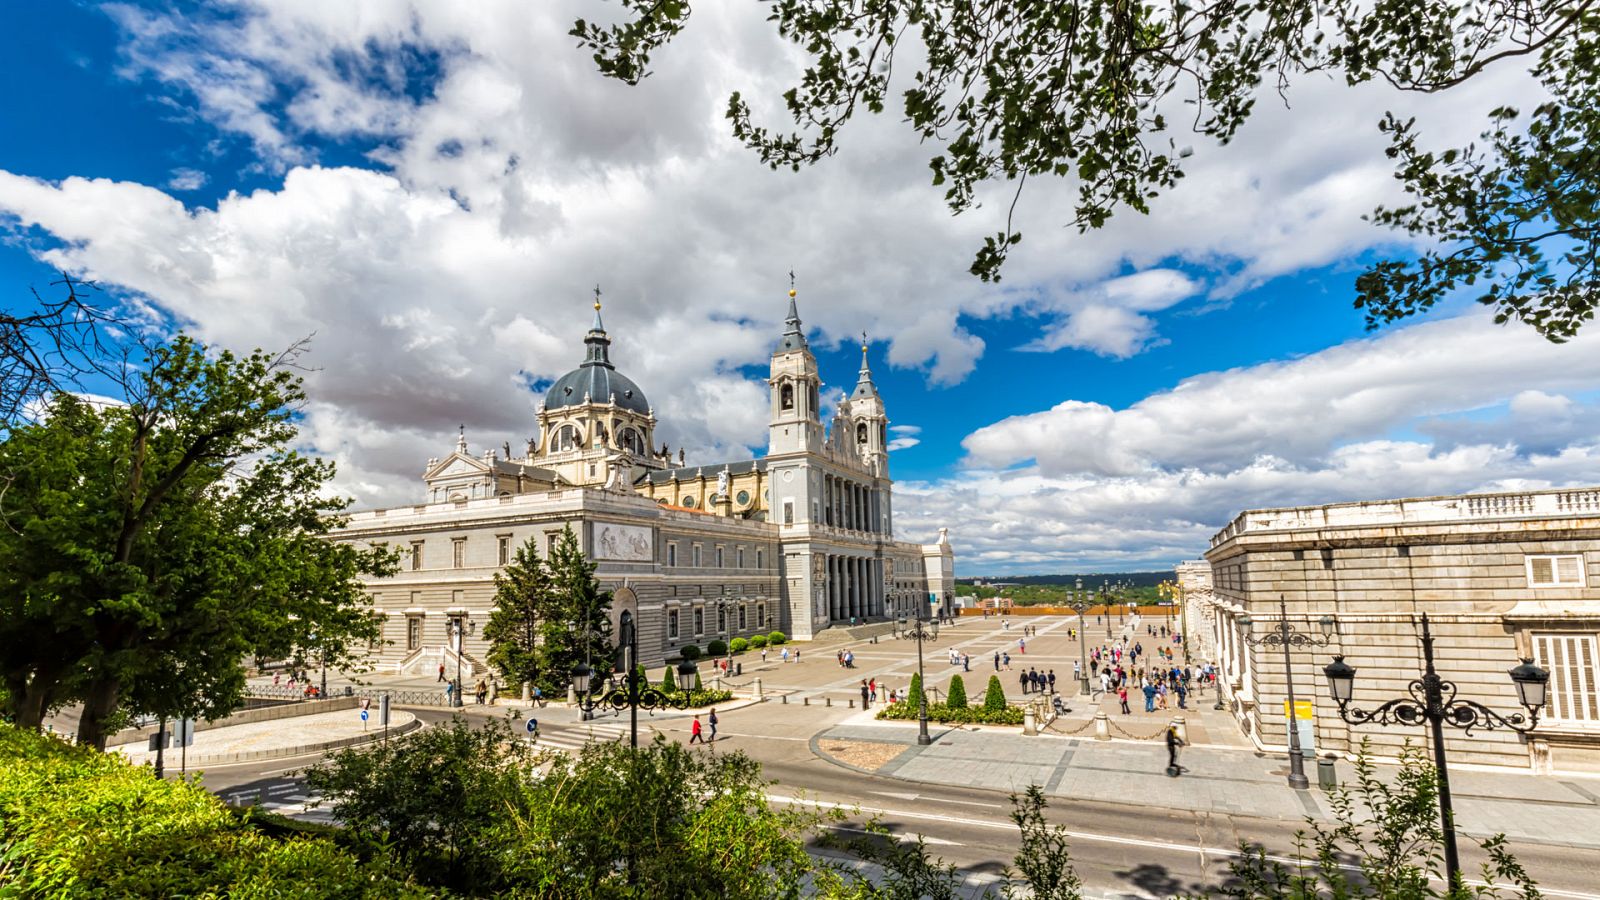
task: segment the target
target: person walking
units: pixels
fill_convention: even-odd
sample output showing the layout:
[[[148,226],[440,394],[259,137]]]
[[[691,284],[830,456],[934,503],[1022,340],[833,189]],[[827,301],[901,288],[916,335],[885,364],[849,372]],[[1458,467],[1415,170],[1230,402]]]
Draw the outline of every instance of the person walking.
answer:
[[[768,652],[767,648],[763,647],[761,650],[761,660],[763,664],[767,662]]]
[[[1169,725],[1166,732],[1166,741],[1169,757],[1167,773],[1170,777],[1178,777],[1183,770],[1178,764],[1178,750],[1186,744],[1179,736],[1175,725]]]
[[[445,665],[441,662],[439,666],[438,666],[436,682],[444,682],[446,679],[445,675],[446,671]]]
[[[862,708],[865,709],[869,707],[869,688],[866,679],[861,679],[860,691],[862,702]]]
[[[1001,656],[1004,667],[1007,671],[1011,670],[1011,661],[1009,653],[1002,653]]]
[[[486,683],[481,677],[475,688],[476,700],[477,705],[484,705],[487,696],[488,688]]]
[[[1030,681],[1027,671],[1020,672],[1020,679],[1022,692],[1025,696],[1029,693]]]
[[[1046,680],[1049,691],[1052,695],[1056,693],[1056,676],[1052,669],[1049,669],[1046,676]]]
[[[699,714],[696,714],[693,719],[691,727],[691,738],[689,742],[691,744],[698,742],[704,743],[702,731],[702,725]]]
[[[1130,713],[1127,698],[1127,689],[1126,685],[1122,685],[1117,689],[1117,694],[1120,704],[1122,714],[1126,715]]]
[[[1181,681],[1177,684],[1176,691],[1178,698],[1178,709],[1187,709],[1186,703],[1186,699],[1188,692],[1187,686]]]
[[[717,737],[717,731],[719,720],[714,707],[709,710],[708,721],[710,731],[709,742],[714,742]]]
[[[1000,655],[997,650],[994,655],[994,667],[997,672],[1001,670],[1001,664]]]
[[[970,655],[963,653],[962,655],[962,666],[964,672],[970,672]]]
[[[1156,687],[1147,681],[1141,686],[1145,701],[1144,708],[1145,712],[1153,712],[1156,693]]]
[[[875,677],[869,681],[869,698],[872,702],[876,702],[877,696],[877,689],[876,680]]]

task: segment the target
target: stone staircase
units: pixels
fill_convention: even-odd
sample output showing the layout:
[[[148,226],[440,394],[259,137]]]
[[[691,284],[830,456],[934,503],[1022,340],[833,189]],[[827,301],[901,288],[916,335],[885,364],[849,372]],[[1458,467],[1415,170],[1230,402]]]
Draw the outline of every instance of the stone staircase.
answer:
[[[440,664],[445,665],[447,677],[454,678],[456,673],[457,654],[446,645],[419,648],[394,666],[396,675],[424,677],[436,675]],[[482,666],[469,654],[461,654],[461,675],[464,680],[474,678],[487,672],[487,666]]]

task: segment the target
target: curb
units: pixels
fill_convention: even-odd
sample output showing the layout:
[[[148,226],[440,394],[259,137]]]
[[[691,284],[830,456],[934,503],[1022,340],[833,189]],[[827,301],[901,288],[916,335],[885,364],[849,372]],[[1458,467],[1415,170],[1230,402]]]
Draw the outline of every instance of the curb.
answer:
[[[379,728],[371,733],[329,741],[268,750],[250,751],[228,754],[190,755],[187,760],[188,767],[195,768],[210,764],[234,763],[292,757],[311,754],[315,752],[339,749],[380,740],[385,736]],[[419,729],[424,725],[423,721],[414,718],[409,722],[389,729],[389,737],[397,737]],[[149,764],[148,759],[135,764]]]

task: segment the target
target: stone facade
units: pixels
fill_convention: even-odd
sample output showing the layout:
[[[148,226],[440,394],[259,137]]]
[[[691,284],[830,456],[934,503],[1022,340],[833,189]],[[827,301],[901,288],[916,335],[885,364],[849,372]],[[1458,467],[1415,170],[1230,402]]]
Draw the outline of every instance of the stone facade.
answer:
[[[444,664],[448,677],[487,673],[482,627],[493,604],[494,576],[530,538],[543,556],[565,528],[572,528],[604,588],[613,591],[613,626],[626,610],[637,624],[641,661],[653,666],[676,656],[681,646],[780,630],[793,639],[808,640],[833,626],[910,614],[918,603],[954,603],[954,554],[943,528],[936,544],[922,545],[893,539],[891,482],[888,475],[887,416],[866,362],[866,346],[855,392],[842,403],[827,430],[816,407],[820,377],[800,326],[791,291],[788,328],[772,358],[772,417],[766,458],[698,466],[674,465],[668,448],[653,449],[655,415],[639,387],[613,369],[598,302],[582,366],[555,382],[538,411],[539,434],[517,458],[509,447],[472,454],[463,428],[452,454],[426,463],[422,504],[353,513],[338,539],[400,548],[402,571],[367,584],[383,626],[383,640],[371,647],[372,661],[380,670],[424,675]]]
[[[1321,670],[1337,653],[1358,670],[1353,705],[1367,709],[1404,694],[1422,671],[1419,617],[1426,612],[1435,638],[1436,668],[1462,695],[1505,714],[1521,710],[1507,672],[1525,656],[1552,670],[1551,701],[1538,728],[1528,738],[1505,730],[1445,731],[1452,763],[1529,768],[1539,771],[1600,773],[1600,488],[1425,498],[1244,512],[1214,537],[1205,558],[1211,568],[1211,590],[1196,589],[1186,595],[1201,623],[1194,649],[1220,661],[1232,710],[1244,731],[1262,748],[1282,751],[1287,743],[1285,662],[1281,647],[1250,647],[1241,638],[1240,616],[1252,617],[1257,637],[1278,624],[1280,596],[1296,629],[1320,637],[1319,618],[1331,615],[1337,627],[1327,647],[1291,651],[1296,699],[1313,701],[1316,752],[1351,753],[1365,737],[1379,756],[1395,756],[1406,739],[1426,747],[1425,729],[1346,725],[1336,713]]]

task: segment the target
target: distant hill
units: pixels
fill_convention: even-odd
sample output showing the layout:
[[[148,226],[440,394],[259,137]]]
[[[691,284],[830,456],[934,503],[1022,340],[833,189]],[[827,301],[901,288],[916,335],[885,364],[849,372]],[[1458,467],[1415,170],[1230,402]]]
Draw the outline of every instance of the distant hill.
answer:
[[[1027,585],[1050,585],[1073,586],[1080,577],[1085,588],[1099,588],[1103,582],[1123,582],[1135,587],[1154,587],[1162,582],[1174,580],[1174,572],[1170,570],[1148,572],[1087,573],[1079,574],[1019,575],[994,576],[979,578],[956,578],[958,583],[973,584],[980,580],[985,582]]]

